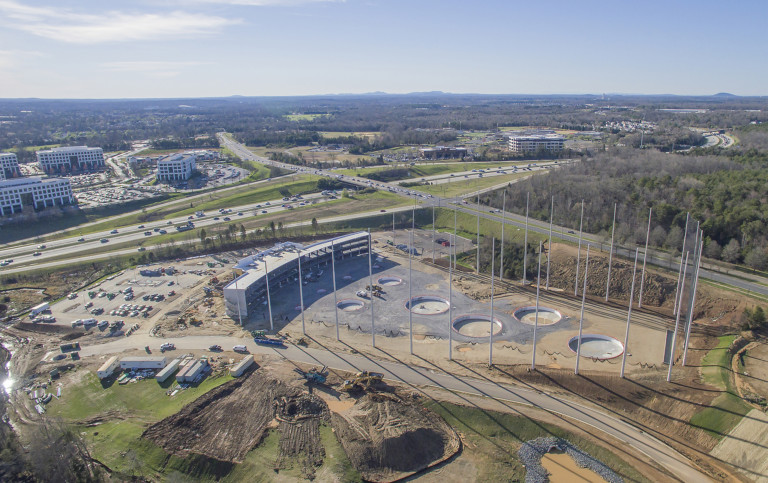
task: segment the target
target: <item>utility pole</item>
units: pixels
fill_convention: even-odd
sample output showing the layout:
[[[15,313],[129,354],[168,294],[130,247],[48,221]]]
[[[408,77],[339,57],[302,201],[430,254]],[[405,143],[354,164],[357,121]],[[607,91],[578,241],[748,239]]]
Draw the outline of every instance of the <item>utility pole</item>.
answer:
[[[491,257],[492,261],[491,280],[491,288],[490,311],[490,333],[489,356],[489,367],[493,367],[493,347],[494,325],[494,309],[493,305],[494,299],[494,279],[495,257],[495,238],[492,238],[492,252]]]
[[[455,267],[455,254],[456,250],[455,246],[456,242],[456,209],[454,204],[454,228],[452,244],[449,248],[449,312],[448,310],[449,318],[448,323],[449,337],[449,361],[452,361],[452,334],[453,330],[452,323],[452,278],[453,270]],[[450,259],[452,258],[451,249],[453,252],[453,260]]]
[[[523,288],[526,284],[527,280],[526,269],[527,271],[527,245],[528,235],[529,213],[529,192],[527,192],[526,201],[526,213],[525,230],[524,243],[523,278],[523,282],[522,280]]]
[[[701,252],[703,248],[703,230],[699,235],[700,239],[698,249],[698,256],[696,261],[695,259],[695,270],[693,278],[693,288],[690,307],[689,306],[688,320],[685,338],[682,366],[686,365],[688,347],[690,334],[692,327],[696,297],[696,292],[698,284],[700,264]]]
[[[392,226],[393,236],[392,243],[393,241],[393,246],[396,246],[395,237],[396,232],[395,229],[395,214],[393,211],[392,216]]]
[[[616,217],[617,203],[615,203],[614,206],[613,220],[611,240],[610,250],[609,257],[609,264],[607,277],[606,290],[605,301],[608,302],[610,289],[610,285],[612,264],[612,258],[614,243],[615,228],[616,222]]]
[[[302,284],[303,282],[301,266],[301,250],[299,250],[298,255],[298,272],[299,284],[300,300],[300,304],[302,323],[302,334],[306,336],[305,323],[304,305],[303,290]]]
[[[638,258],[639,248],[636,248],[635,258],[633,270],[633,275],[631,285],[630,297],[629,301],[628,310],[627,323],[624,344],[624,349],[620,374],[620,378],[624,378],[625,368],[626,359],[628,350],[628,343],[630,327],[635,282],[637,263]]]
[[[477,195],[477,203],[478,207],[477,218],[477,236],[476,241],[477,239],[476,256],[476,273],[480,274],[479,273],[480,257],[480,221],[479,210],[480,206],[479,195]]]
[[[581,213],[579,233],[579,237],[577,258],[574,295],[577,296],[578,294],[578,286],[579,272],[580,258],[582,239],[583,220],[584,208],[584,202],[582,199],[581,208]]]
[[[272,314],[271,299],[269,283],[269,272],[266,259],[264,259],[266,279],[266,288],[267,294],[268,310],[270,325],[270,331],[274,331],[273,316]]]
[[[436,230],[435,223],[435,207],[436,206],[432,205],[432,240],[433,254],[432,261],[434,264],[435,260],[435,244],[436,246],[435,239]]]
[[[335,246],[333,241],[331,246],[332,250],[331,254],[333,286],[334,298],[335,317],[336,327],[336,337],[337,341],[340,340],[339,325],[338,309],[337,290],[336,282],[335,263]]]
[[[411,230],[410,237],[409,258],[409,300],[408,304],[409,312],[409,332],[410,354],[413,354],[413,323],[412,319],[413,311],[412,280],[412,262],[413,234],[413,230]]]
[[[538,263],[537,289],[536,294],[536,305],[535,320],[533,336],[533,342],[532,361],[531,370],[535,370],[536,362],[536,351],[537,333],[538,323],[539,301],[540,291],[541,261],[542,243],[540,240]]]
[[[591,245],[587,244],[587,250],[585,263],[584,276],[584,283],[583,288],[581,310],[579,322],[579,330],[577,344],[577,357],[576,361],[575,374],[578,375],[579,371],[580,357],[582,341],[583,329],[583,324],[585,304],[586,290],[587,286],[588,268],[590,246]]]
[[[369,280],[370,291],[371,311],[371,323],[372,345],[375,349],[375,326],[374,303],[374,291],[372,275],[372,248],[371,231],[368,227],[368,236]]]
[[[503,194],[502,216],[501,237],[500,259],[500,263],[499,280],[501,281],[503,278],[504,267],[503,260],[504,249],[504,245],[505,215],[506,191],[505,187]]]
[[[650,208],[649,211],[648,227],[645,245],[644,255],[642,269],[640,288],[639,295],[638,304],[638,308],[642,308],[642,299],[643,293],[646,264],[648,252],[649,237],[651,224],[652,214],[652,208]]]
[[[686,252],[685,248],[686,246],[687,236],[690,214],[687,212],[685,230],[682,248],[681,249],[681,257],[680,266],[677,283],[675,298],[674,306],[673,307],[675,311],[673,314],[676,314],[677,309],[678,305],[678,299],[681,295],[680,291],[681,283],[681,277],[683,274],[683,253]]]
[[[552,249],[552,229],[553,225],[554,203],[554,196],[552,196],[551,199],[550,225],[549,228],[548,249],[547,262],[546,290],[549,291],[550,262]]]
[[[670,355],[668,371],[667,378],[667,382],[671,382],[671,377],[672,367],[674,363],[674,358],[676,338],[679,324],[682,301],[682,297],[681,297],[677,308],[676,315],[675,328],[673,333],[673,337],[670,349]],[[688,259],[689,252],[686,252],[684,265],[683,271],[682,286],[684,291],[685,281],[685,273],[687,269]]]

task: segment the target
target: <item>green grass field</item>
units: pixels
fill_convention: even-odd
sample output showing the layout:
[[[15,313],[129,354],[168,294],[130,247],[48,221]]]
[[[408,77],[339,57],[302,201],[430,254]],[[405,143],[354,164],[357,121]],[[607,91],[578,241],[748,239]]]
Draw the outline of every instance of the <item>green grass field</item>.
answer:
[[[66,386],[61,400],[54,399],[47,407],[49,416],[58,417],[77,426],[85,438],[94,457],[122,475],[137,475],[154,481],[178,474],[200,481],[246,482],[273,480],[276,474],[273,469],[278,453],[279,433],[270,431],[260,445],[248,453],[243,463],[238,465],[225,463],[200,456],[181,458],[169,455],[153,443],[139,438],[146,427],[177,412],[184,406],[212,389],[231,380],[229,374],[205,379],[200,385],[180,392],[172,398],[165,394],[168,388],[174,384],[173,379],[161,385],[152,379],[122,386],[115,383],[104,388],[95,375],[89,372],[76,384]],[[360,479],[329,426],[324,424],[319,432],[327,455],[323,465],[317,469],[318,474],[330,474],[342,481],[359,481]],[[281,470],[280,474],[295,481],[301,480],[301,461],[289,461],[289,468]],[[98,418],[103,419],[97,424],[91,424]]]
[[[701,370],[703,381],[724,391],[713,400],[710,406],[695,414],[690,421],[691,425],[703,429],[719,439],[723,437],[740,422],[742,418],[753,408],[741,400],[732,384],[731,375],[731,362],[732,356],[728,349],[736,335],[720,336],[718,345],[707,353],[703,359]]]
[[[479,190],[495,186],[532,175],[530,172],[524,172],[512,174],[480,178],[472,178],[466,179],[462,178],[458,178],[455,182],[410,187],[411,189],[430,194],[447,198],[464,195]]]
[[[471,163],[465,162],[458,162],[440,165],[438,161],[433,164],[425,165],[421,164],[407,167],[409,172],[407,177],[397,179],[409,179],[446,174],[468,171],[475,169],[486,169],[495,168],[499,166],[508,167],[522,165],[528,163],[517,162],[513,163],[505,162],[494,163],[486,162],[475,162]],[[365,176],[369,174],[396,168],[394,167],[377,167],[354,169],[356,176]]]
[[[627,481],[649,481],[640,473],[613,453],[611,450],[568,432],[556,426],[539,422],[528,417],[486,410],[475,407],[458,405],[430,400],[424,406],[440,415],[461,434],[464,445],[460,458],[472,462],[477,471],[476,481],[524,481],[526,471],[519,459],[517,453],[523,442],[536,438],[552,436],[566,439],[605,464],[615,471]]]

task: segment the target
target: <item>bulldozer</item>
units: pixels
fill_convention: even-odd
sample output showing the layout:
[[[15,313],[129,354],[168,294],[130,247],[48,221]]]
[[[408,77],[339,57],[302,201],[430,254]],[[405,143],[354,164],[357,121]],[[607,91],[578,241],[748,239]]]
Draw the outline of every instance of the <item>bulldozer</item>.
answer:
[[[363,371],[356,374],[353,380],[345,380],[342,384],[340,390],[346,392],[354,392],[373,389],[380,385],[384,375],[385,374],[367,371]]]

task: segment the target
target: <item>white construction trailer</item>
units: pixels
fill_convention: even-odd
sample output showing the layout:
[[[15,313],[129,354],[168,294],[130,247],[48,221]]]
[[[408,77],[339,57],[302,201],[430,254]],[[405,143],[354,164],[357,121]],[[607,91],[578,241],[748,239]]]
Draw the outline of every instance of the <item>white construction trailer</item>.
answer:
[[[100,379],[104,379],[110,377],[119,366],[120,368],[120,362],[116,356],[113,356],[108,359],[102,365],[97,371],[97,375]]]

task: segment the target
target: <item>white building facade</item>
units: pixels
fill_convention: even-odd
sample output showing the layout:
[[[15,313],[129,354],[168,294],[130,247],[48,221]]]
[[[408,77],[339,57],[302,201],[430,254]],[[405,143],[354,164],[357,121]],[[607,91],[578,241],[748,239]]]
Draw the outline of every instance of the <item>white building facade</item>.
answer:
[[[40,166],[43,171],[47,174],[81,172],[103,168],[105,164],[102,148],[82,146],[72,146],[70,147],[60,147],[36,152],[37,159]]]
[[[541,134],[537,135],[515,136],[509,137],[509,148],[512,152],[519,153],[534,152],[542,149],[551,152],[559,152],[563,150],[564,146],[564,137],[557,134]]]
[[[0,180],[3,180],[21,177],[21,173],[16,154],[12,153],[0,153]]]
[[[157,179],[160,181],[182,181],[190,179],[196,168],[196,159],[195,155],[186,153],[182,154],[177,153],[157,160]]]
[[[31,206],[36,210],[41,210],[48,207],[69,205],[75,203],[69,179],[30,177],[0,181],[0,214],[6,216],[21,212],[25,206]]]

